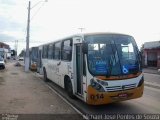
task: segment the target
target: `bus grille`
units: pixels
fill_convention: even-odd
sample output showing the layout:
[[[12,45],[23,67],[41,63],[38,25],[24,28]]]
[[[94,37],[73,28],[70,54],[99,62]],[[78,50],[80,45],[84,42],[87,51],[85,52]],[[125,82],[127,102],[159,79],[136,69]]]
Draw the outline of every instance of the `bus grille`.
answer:
[[[116,86],[106,87],[106,91],[110,92],[119,91],[132,89],[136,87],[136,82],[135,84],[131,84],[120,86]]]

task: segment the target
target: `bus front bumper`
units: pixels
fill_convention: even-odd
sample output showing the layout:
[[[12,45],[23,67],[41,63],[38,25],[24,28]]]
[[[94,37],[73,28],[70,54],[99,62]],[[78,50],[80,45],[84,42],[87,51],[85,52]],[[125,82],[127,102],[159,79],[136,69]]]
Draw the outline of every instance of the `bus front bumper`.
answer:
[[[122,101],[132,99],[138,98],[142,96],[143,94],[144,86],[144,82],[141,86],[133,89],[123,91],[109,92],[99,92],[92,87],[90,86],[88,86],[87,102],[87,103],[91,105],[97,105],[106,104],[114,102]]]

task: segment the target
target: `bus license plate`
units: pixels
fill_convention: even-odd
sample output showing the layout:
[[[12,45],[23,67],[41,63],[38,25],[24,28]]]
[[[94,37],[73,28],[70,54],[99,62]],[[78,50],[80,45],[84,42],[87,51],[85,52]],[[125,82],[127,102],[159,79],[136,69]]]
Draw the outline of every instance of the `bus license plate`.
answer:
[[[128,96],[128,94],[126,93],[122,93],[117,96],[120,98],[127,98]]]

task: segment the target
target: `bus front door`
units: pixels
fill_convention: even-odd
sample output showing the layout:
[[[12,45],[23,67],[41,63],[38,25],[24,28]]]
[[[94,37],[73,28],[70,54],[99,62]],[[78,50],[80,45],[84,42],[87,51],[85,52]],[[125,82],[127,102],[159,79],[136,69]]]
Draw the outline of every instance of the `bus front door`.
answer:
[[[77,85],[76,83],[77,93],[78,95],[82,95],[83,94],[82,90],[83,92],[83,70],[82,65],[83,67],[83,61],[82,56],[83,58],[82,53],[82,44],[77,44],[76,47],[76,81]]]

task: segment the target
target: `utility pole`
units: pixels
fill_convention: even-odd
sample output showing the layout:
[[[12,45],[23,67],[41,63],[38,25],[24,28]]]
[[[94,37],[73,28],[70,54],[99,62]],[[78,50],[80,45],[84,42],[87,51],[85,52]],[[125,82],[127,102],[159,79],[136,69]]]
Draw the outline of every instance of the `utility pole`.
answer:
[[[26,42],[26,46],[25,59],[25,72],[28,72],[29,70],[29,39],[30,35],[29,37],[30,33],[29,35],[30,31],[30,11],[31,3],[29,0],[28,10],[28,14],[27,27],[27,31]]]
[[[15,40],[15,45],[16,57],[17,57],[18,44],[18,40]]]
[[[82,28],[77,28],[80,29],[81,32],[84,32],[82,31],[86,29],[84,28],[80,27]]]

